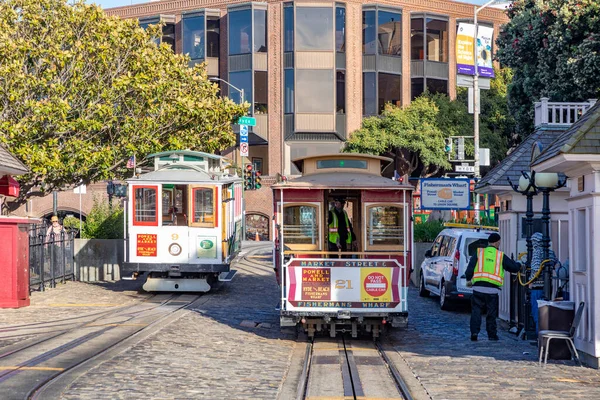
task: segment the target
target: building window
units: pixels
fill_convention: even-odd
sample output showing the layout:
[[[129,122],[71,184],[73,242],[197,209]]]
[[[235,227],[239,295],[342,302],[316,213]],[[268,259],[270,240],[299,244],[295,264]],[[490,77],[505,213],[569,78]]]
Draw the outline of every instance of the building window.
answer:
[[[411,60],[424,60],[424,43],[423,39],[424,35],[424,23],[423,18],[412,18],[411,21]]]
[[[296,51],[313,51],[318,50],[325,51],[329,51],[333,50],[333,10],[329,7],[296,7]]]
[[[363,73],[363,115],[367,116],[372,115],[377,115],[376,79],[376,73],[372,72]]]
[[[412,78],[411,81],[411,100],[414,100],[421,95],[424,91],[424,79],[422,78]]]
[[[263,53],[267,53],[267,35],[266,14],[266,10],[254,10],[254,52]]]
[[[268,114],[268,100],[267,71],[254,71],[254,114]]]
[[[163,27],[162,31],[163,35],[162,38],[162,42],[168,44],[171,48],[172,51],[175,52],[175,24],[171,23],[166,23]]]
[[[345,52],[345,19],[346,11],[344,7],[336,7],[336,52]]]
[[[375,54],[376,48],[376,22],[375,11],[363,11],[363,54]]]
[[[428,78],[426,79],[427,85],[427,89],[430,93],[434,94],[437,93],[447,94],[448,92],[448,82],[445,80]]]
[[[448,22],[446,21],[427,18],[426,28],[427,42],[427,60],[448,63]]]
[[[246,54],[252,53],[252,17],[251,10],[242,10],[240,11],[233,11],[228,13],[229,25],[229,30],[228,34],[229,40],[229,55]]]
[[[401,24],[401,14],[383,11],[378,11],[378,44],[379,54],[397,56],[401,56],[402,29]]]
[[[296,112],[301,113],[328,113],[332,114],[334,111],[334,81],[333,70],[304,70],[300,69],[296,71],[296,80],[297,84],[296,93]]]
[[[252,71],[240,71],[238,72],[229,72],[229,80],[232,85],[240,89],[244,89],[244,101],[252,104]],[[240,93],[234,89],[229,89],[229,96],[235,103],[240,103]]]
[[[345,71],[337,71],[336,74],[336,112],[339,114],[345,114],[346,97],[345,94]]]
[[[205,52],[204,48],[205,38],[205,31],[204,16],[196,16],[198,17],[183,18],[182,22],[183,26],[183,54],[188,54],[191,60],[205,59]]]
[[[384,109],[386,104],[390,103],[395,106],[401,106],[401,76],[392,74],[382,73],[378,73],[379,111],[380,114]]]
[[[206,23],[206,32],[207,30],[206,39],[207,43],[206,48],[206,57],[211,57],[218,58],[220,55],[220,19],[217,17],[208,17]]]
[[[157,215],[158,217],[157,187],[153,186],[138,186],[134,188],[134,194],[135,196],[133,204],[135,220],[134,221],[134,225],[158,226],[158,222]]]
[[[284,52],[292,52],[294,49],[294,10],[293,6],[284,6],[283,16],[284,20]]]
[[[284,74],[284,113],[289,114],[294,113],[294,69],[285,69]]]

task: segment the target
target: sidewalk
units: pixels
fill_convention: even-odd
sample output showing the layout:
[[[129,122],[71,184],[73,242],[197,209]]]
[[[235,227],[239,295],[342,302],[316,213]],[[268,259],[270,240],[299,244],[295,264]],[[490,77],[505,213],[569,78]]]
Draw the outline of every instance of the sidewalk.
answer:
[[[391,336],[394,346],[419,380],[432,399],[516,399],[520,398],[535,399],[587,399],[600,398],[600,371],[585,367],[581,368],[573,361],[549,361],[547,367],[538,367],[537,348],[500,328],[500,342],[489,342],[483,325],[477,342],[470,342],[469,322],[470,316],[469,308],[464,306],[449,312],[440,310],[437,297],[419,298],[417,289],[410,287],[409,292],[409,330],[394,332]]]

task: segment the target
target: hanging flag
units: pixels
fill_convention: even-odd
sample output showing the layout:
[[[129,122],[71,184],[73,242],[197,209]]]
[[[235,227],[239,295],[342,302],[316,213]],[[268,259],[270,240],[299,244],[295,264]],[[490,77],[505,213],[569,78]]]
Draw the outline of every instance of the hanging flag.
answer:
[[[130,169],[135,168],[135,155],[134,155],[130,157],[127,163],[126,168]]]

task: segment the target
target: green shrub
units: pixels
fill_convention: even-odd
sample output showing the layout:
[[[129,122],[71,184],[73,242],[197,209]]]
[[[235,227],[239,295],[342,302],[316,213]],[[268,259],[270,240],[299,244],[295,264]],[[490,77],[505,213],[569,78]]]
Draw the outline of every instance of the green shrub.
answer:
[[[62,222],[63,227],[68,230],[71,231],[78,231],[80,228],[80,221],[79,219],[75,217],[70,215],[70,216],[65,217]],[[85,223],[82,220],[81,226],[83,227]]]
[[[114,205],[110,207],[109,203],[105,201],[101,201],[94,197],[94,204],[87,218],[82,231],[82,238],[91,239],[123,239],[123,231],[124,227],[123,214],[123,208],[119,205]]]
[[[431,221],[427,221],[422,223],[418,223],[414,225],[414,242],[433,242],[437,236],[444,228],[443,221],[437,220],[433,220]]]

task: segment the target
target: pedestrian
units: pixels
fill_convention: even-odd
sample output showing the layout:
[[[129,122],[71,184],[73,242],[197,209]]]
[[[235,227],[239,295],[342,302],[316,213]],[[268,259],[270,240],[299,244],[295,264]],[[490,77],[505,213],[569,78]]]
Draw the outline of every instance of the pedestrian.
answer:
[[[537,300],[544,298],[544,285],[543,270],[539,277],[535,281],[530,284],[530,292],[531,314],[535,323],[536,331],[537,333],[539,330],[539,314]],[[531,263],[531,277],[533,277],[540,269],[544,260],[544,249],[542,243],[543,235],[538,232],[533,234],[531,238],[533,249]],[[552,266],[556,264],[557,258],[554,252],[549,248],[549,257],[550,263],[545,263],[544,268]]]
[[[472,285],[473,291],[471,298],[472,309],[470,323],[471,341],[477,341],[481,325],[481,315],[484,308],[487,314],[486,319],[486,330],[488,335],[488,339],[495,341],[499,340],[497,333],[497,325],[496,320],[498,316],[499,298],[499,292],[503,284],[504,274],[504,270],[515,273],[519,271],[521,267],[519,263],[516,263],[499,250],[501,238],[498,233],[492,233],[488,238],[488,246],[485,248],[479,248],[477,253],[470,260],[465,274],[468,284]]]
[[[51,218],[51,225],[48,229],[46,234],[47,240],[48,241],[53,241],[51,242],[57,241],[61,239],[61,236],[64,232],[64,228],[60,223],[58,218],[55,214]]]
[[[343,207],[344,207],[345,199],[337,196],[334,200],[334,207],[329,211],[328,218],[329,233],[328,240],[328,250],[331,252],[336,252],[340,251],[347,252],[349,247],[356,248],[356,237],[355,235],[347,214]]]

